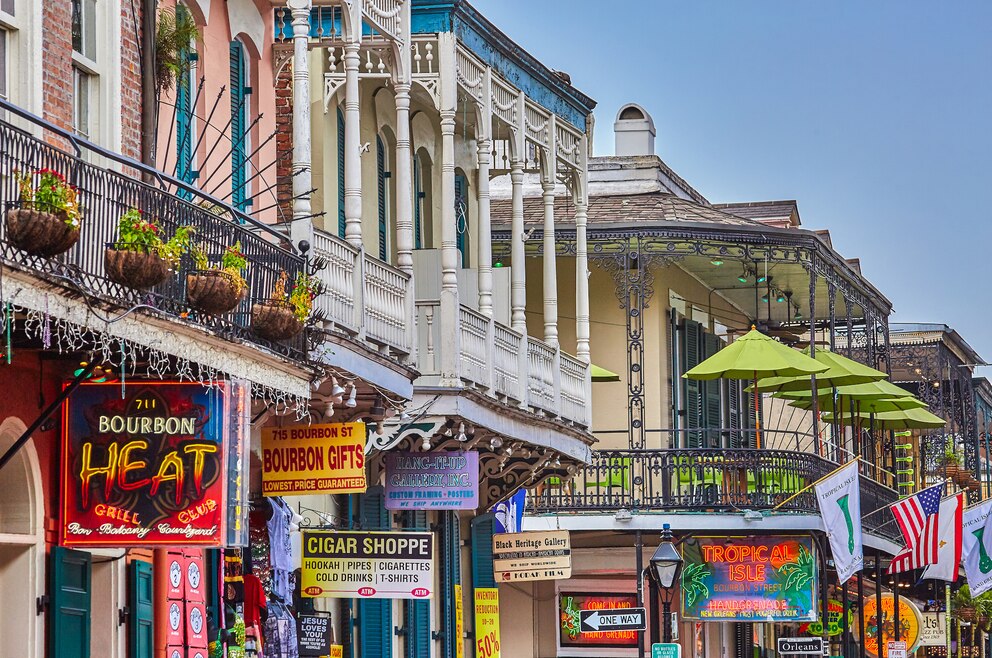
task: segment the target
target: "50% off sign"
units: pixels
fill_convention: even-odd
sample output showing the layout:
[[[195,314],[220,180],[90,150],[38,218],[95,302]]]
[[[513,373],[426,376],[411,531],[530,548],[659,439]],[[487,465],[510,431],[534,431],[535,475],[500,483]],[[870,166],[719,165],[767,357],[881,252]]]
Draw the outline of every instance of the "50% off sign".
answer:
[[[500,628],[498,588],[476,588],[474,596],[474,608],[476,643],[476,658],[500,658]]]

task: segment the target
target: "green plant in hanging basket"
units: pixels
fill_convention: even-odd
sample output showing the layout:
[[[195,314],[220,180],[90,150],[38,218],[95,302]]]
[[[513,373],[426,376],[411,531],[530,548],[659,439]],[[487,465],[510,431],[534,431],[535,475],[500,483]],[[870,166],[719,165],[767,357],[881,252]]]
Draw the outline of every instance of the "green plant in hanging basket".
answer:
[[[214,266],[210,262],[203,247],[195,247],[192,253],[195,270],[187,275],[187,301],[195,308],[215,315],[227,313],[235,308],[241,302],[248,288],[244,273],[249,263],[242,250],[240,240],[232,246],[225,249],[221,256],[220,263]]]
[[[38,169],[33,174],[25,172],[13,172],[18,188],[18,202],[6,212],[6,237],[16,247],[32,255],[51,257],[65,252],[77,243],[80,233],[81,217],[78,189],[67,182],[62,174],[50,169]]]
[[[180,226],[168,240],[162,238],[162,228],[156,220],[146,218],[140,209],[131,207],[120,217],[118,227],[118,239],[108,247],[105,253],[105,267],[108,278],[118,283],[139,289],[148,289],[166,280],[170,271],[178,271],[184,254],[190,251],[194,230],[191,226]]]
[[[50,213],[59,216],[66,224],[75,229],[80,229],[81,217],[78,199],[78,189],[67,182],[62,174],[56,171],[46,168],[35,171],[35,176],[25,173],[18,173],[18,182],[20,202],[40,212]],[[33,183],[37,176],[37,184]]]

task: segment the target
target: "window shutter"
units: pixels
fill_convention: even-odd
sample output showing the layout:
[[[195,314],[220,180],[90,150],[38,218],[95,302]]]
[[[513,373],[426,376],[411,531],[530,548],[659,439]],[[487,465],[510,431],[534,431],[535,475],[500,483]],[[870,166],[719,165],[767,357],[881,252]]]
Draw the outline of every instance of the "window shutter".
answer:
[[[91,554],[54,545],[51,550],[51,615],[49,621],[49,644],[51,655],[61,658],[90,658],[92,570]]]
[[[415,249],[422,249],[422,231],[421,227],[422,219],[423,189],[422,172],[420,158],[414,155],[413,163],[414,197],[413,201],[414,211],[414,227]]]
[[[337,117],[337,189],[338,211],[338,236],[344,239],[346,230],[345,207],[345,151],[344,147],[345,137],[345,124],[343,114],[339,108],[336,113]]]
[[[378,204],[378,248],[380,260],[387,261],[387,208],[386,185],[385,156],[385,149],[381,137],[376,136],[377,162],[377,182]]]
[[[722,416],[721,391],[724,381],[718,379],[703,382],[704,394],[705,398],[703,404],[703,425],[707,430],[705,438],[705,447],[716,448],[721,447],[721,437],[719,431],[715,431],[723,428]],[[704,350],[701,361],[717,353],[723,346],[721,339],[715,335],[707,333],[702,333],[702,343]]]
[[[192,166],[192,148],[193,144],[192,125],[192,74],[190,70],[186,70],[178,77],[176,91],[176,150],[177,154],[176,177],[181,181],[192,184],[194,177]],[[176,6],[176,21],[188,19],[188,10],[181,4]],[[179,54],[180,60],[190,60],[192,53],[187,49],[183,49]],[[192,198],[192,193],[180,189],[178,194],[181,198],[188,199]]]
[[[703,391],[702,382],[697,380],[683,379],[685,426],[686,448],[700,448],[702,443],[699,429],[703,424],[702,408],[703,404]],[[702,350],[701,339],[701,325],[691,320],[685,320],[683,334],[683,353],[684,365],[683,372],[687,372],[701,361],[700,356]]]
[[[467,182],[465,176],[460,174],[455,174],[455,206],[456,228],[456,247],[460,255],[461,267],[467,267],[467,258],[465,240],[465,235],[468,229],[469,216],[468,214],[467,191]]]
[[[458,515],[453,511],[440,512],[441,516],[442,559],[441,590],[443,613],[443,651],[442,655],[446,658],[455,658],[457,643],[463,640],[455,637],[455,619],[456,615],[454,599],[454,585],[460,584],[460,529]]]
[[[391,599],[368,599],[359,601],[358,609],[359,619],[360,655],[364,658],[391,658],[393,624],[391,617]],[[360,509],[362,528],[369,530],[387,530],[391,527],[389,512],[384,505],[384,490],[380,487],[370,487],[366,493],[361,496]]]
[[[129,564],[129,602],[130,616],[128,632],[129,658],[152,658],[154,646],[153,579],[152,565],[147,562],[136,560]]]
[[[475,517],[471,523],[471,547],[473,588],[492,588],[497,587],[494,575],[493,563],[492,540],[494,530],[495,516],[490,513]]]
[[[741,383],[738,381],[730,381],[728,384],[728,428],[732,430],[729,441],[729,447],[732,449],[737,449],[742,447],[742,436],[739,431],[742,425],[741,420]]]
[[[231,124],[231,135],[232,145],[231,158],[232,176],[231,180],[232,190],[232,203],[236,209],[243,211],[247,208],[245,168],[246,164],[245,133],[247,126],[247,112],[245,96],[246,86],[246,69],[243,44],[236,40],[230,43],[230,86],[232,119]]]
[[[405,604],[406,617],[405,622],[406,633],[404,658],[422,658],[429,655],[431,642],[430,631],[431,624],[429,600],[407,600]],[[421,531],[428,531],[427,515],[426,511],[408,511],[407,516],[407,524],[412,530]]]

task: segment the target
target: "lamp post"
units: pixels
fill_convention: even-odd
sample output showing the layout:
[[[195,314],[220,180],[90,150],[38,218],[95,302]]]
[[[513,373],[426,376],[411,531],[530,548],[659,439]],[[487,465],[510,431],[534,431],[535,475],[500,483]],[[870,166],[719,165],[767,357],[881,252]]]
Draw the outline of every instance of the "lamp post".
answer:
[[[650,560],[651,570],[658,584],[665,592],[663,599],[663,642],[671,643],[671,621],[670,616],[671,590],[676,584],[684,561],[673,543],[673,536],[669,524],[665,523],[662,530],[661,542]]]

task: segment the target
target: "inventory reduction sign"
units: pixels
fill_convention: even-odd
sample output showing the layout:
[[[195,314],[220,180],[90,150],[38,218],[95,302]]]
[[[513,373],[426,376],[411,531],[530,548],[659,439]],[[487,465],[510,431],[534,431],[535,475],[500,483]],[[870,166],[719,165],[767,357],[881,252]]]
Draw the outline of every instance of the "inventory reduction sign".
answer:
[[[508,533],[494,534],[493,540],[494,576],[497,582],[510,582],[536,580],[567,579],[571,576],[571,561],[570,540],[568,531]]]
[[[227,396],[224,384],[208,387],[197,384],[164,382],[131,382],[122,400],[120,383],[85,383],[72,393],[66,403],[62,448],[61,544],[67,546],[106,546],[110,547],[184,545],[222,546],[226,493],[225,453],[224,446]]]
[[[499,589],[495,588],[474,588],[474,621],[476,649],[475,658],[500,658],[501,652],[499,601]]]
[[[303,531],[301,590],[304,597],[404,599],[424,599],[433,596],[433,534],[412,532],[359,532]]]
[[[361,493],[366,491],[364,446],[367,432],[363,423],[344,423],[262,428],[263,493],[268,496],[303,495],[317,493]]]
[[[696,537],[683,543],[682,606],[684,618],[704,621],[753,621],[796,622],[817,620],[816,592],[817,568],[812,538],[805,536],[761,536],[748,538]]]
[[[460,509],[473,510],[478,507],[479,473],[479,453],[472,451],[462,452],[422,453],[416,452],[388,452],[385,457],[385,507],[392,510],[425,509]]]

